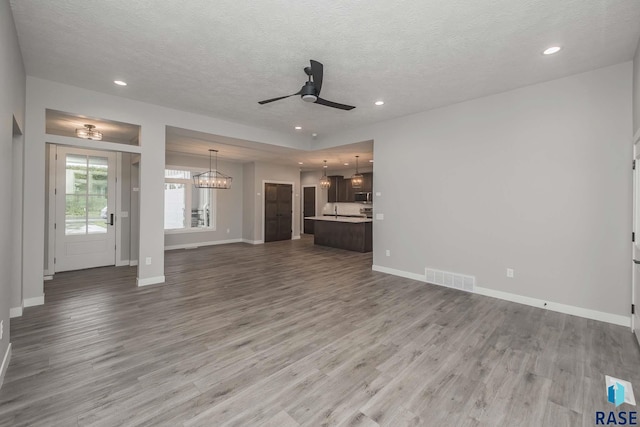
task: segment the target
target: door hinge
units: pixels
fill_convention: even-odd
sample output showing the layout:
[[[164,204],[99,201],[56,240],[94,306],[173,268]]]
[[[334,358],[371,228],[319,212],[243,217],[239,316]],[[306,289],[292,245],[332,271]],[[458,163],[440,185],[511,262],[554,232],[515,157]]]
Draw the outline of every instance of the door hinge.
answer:
[[[635,242],[635,232],[632,232],[632,242]]]
[[[633,160],[633,164],[632,169],[635,170],[636,168],[636,160]]]
[[[631,307],[631,314],[635,314],[635,304],[632,304]]]
[[[57,223],[54,223],[54,230],[57,229]]]
[[[57,188],[55,188],[54,191],[54,195],[57,195]]]
[[[54,264],[56,264],[57,259],[54,257]]]

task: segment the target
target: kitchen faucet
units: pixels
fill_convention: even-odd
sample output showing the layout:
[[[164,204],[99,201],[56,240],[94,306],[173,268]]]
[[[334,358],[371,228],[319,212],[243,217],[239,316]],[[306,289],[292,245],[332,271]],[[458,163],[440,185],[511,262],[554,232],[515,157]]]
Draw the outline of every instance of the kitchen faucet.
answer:
[[[337,218],[338,217],[337,206],[334,206],[335,217]]]

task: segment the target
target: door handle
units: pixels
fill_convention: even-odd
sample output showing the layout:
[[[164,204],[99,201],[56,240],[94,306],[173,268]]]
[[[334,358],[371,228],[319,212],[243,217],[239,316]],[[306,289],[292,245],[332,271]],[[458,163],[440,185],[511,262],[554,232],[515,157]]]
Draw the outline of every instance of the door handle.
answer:
[[[112,212],[110,215],[110,223],[109,225],[113,226],[114,224],[114,215]]]

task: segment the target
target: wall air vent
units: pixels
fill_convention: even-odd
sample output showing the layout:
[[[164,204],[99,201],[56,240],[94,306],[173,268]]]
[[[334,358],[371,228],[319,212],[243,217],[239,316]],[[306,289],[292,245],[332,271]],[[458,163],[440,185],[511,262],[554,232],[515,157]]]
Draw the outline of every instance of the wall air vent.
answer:
[[[429,268],[425,268],[425,281],[429,283],[443,286],[470,292],[474,292],[475,288],[475,277],[456,273],[443,271]]]

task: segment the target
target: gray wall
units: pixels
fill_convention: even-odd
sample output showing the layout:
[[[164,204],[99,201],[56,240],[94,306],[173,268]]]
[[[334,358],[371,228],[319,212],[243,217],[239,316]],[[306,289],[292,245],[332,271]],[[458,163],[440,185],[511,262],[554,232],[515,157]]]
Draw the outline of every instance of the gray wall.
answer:
[[[252,162],[243,164],[243,208],[242,212],[243,228],[243,240],[253,244],[254,241],[255,229],[255,214],[257,193],[255,186],[255,163]]]
[[[21,54],[19,49],[15,27],[8,0],[0,0],[0,94],[0,161],[0,181],[4,183],[0,188],[0,198],[5,201],[11,201],[13,192],[21,191],[22,184],[15,181],[12,163],[14,156],[13,150],[14,144],[21,145],[23,140],[21,136],[14,137],[14,118],[20,129],[24,131],[25,103],[25,73]],[[0,227],[0,271],[4,273],[0,275],[0,320],[4,325],[3,337],[0,341],[0,365],[5,355],[10,341],[9,325],[10,311],[10,303],[15,289],[19,289],[22,285],[12,282],[12,264],[21,263],[21,254],[18,249],[17,253],[12,243],[13,236],[12,229],[17,222],[11,222],[12,226]],[[1,203],[0,208],[0,218],[12,218],[12,210],[11,203]]]
[[[375,212],[384,214],[384,220],[374,220],[374,265],[422,275],[426,267],[476,276],[479,287],[628,317],[631,291],[630,236],[632,228],[631,172],[632,146],[632,63],[617,65],[458,104],[345,132],[320,142],[314,149],[374,138],[374,188],[383,194],[375,199]],[[508,279],[505,273],[507,267],[515,269],[515,278]]]
[[[634,135],[640,131],[640,42],[639,42],[636,50],[633,62],[633,125]]]
[[[241,163],[218,160],[218,169],[233,178],[232,188],[225,190],[216,190],[216,230],[180,233],[165,233],[165,247],[169,248],[177,246],[196,246],[200,244],[212,244],[229,240],[242,239],[242,229],[243,183],[243,168]],[[199,156],[183,155],[175,153],[166,153],[166,166],[178,166],[199,168],[205,170],[209,168],[209,156]]]

